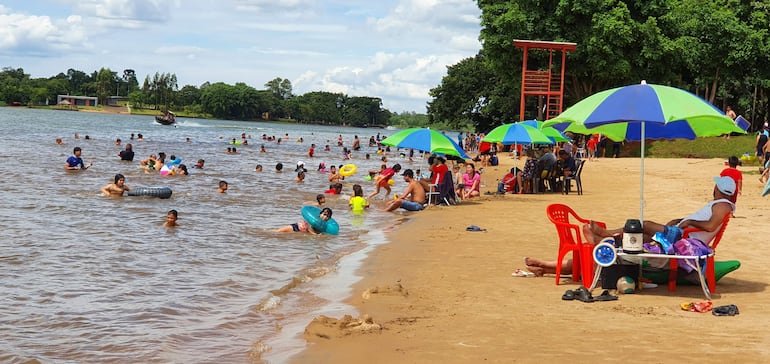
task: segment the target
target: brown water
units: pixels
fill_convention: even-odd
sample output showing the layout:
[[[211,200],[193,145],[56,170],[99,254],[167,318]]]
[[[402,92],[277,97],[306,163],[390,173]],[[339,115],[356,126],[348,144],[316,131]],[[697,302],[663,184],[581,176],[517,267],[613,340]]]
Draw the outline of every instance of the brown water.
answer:
[[[367,193],[372,190],[361,172],[345,181],[344,197],[328,199],[340,228],[340,236],[273,233],[272,229],[298,221],[300,207],[328,188],[327,174],[315,171],[318,162],[344,164],[340,148],[336,147],[336,136],[342,134],[348,146],[357,134],[365,147],[353,157],[360,171],[379,167],[378,159],[364,160],[364,153],[375,155],[376,148],[366,147],[368,137],[384,130],[181,119],[176,127],[160,126],[151,117],[0,108],[0,161],[5,175],[0,179],[0,277],[0,362],[122,362],[161,363],[222,362],[281,361],[304,345],[296,338],[305,317],[319,310],[346,310],[340,302],[352,281],[354,266],[371,247],[385,241],[380,229],[397,218],[373,209],[363,217],[353,217],[346,209],[352,183],[362,183]],[[205,169],[190,169],[191,175],[169,177],[144,173],[137,161],[160,151],[179,157],[190,168],[199,157],[206,160]],[[170,186],[174,192],[169,200],[145,197],[110,198],[101,196],[98,189],[111,182],[115,173],[123,173],[129,186]],[[74,146],[83,147],[83,161],[95,163],[88,171],[67,172],[62,169]],[[134,143],[135,162],[121,162],[115,155],[124,147],[114,145],[115,138]],[[227,141],[244,133],[250,135],[249,146],[238,146],[238,155],[226,155]],[[294,164],[303,159],[309,171],[304,184],[292,182]],[[169,209],[179,210],[179,227],[170,229],[161,226]],[[262,133],[282,137],[287,132],[291,137],[279,145],[261,140]],[[228,180],[230,187],[226,194],[216,194],[218,180]],[[310,143],[316,143],[316,157],[311,160],[305,156]],[[285,164],[287,173],[277,174],[272,171],[277,161]],[[131,133],[143,133],[145,141],[129,141]],[[257,162],[266,168],[261,174],[253,171]],[[62,137],[65,145],[55,145],[54,138]],[[331,153],[322,151],[325,144],[333,145]],[[339,260],[356,251],[347,262]],[[268,153],[258,153],[263,143]]]

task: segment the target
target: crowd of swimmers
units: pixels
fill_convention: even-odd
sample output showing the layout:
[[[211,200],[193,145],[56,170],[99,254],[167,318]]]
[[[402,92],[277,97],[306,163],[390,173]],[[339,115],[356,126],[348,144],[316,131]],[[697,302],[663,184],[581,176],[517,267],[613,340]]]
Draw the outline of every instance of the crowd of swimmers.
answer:
[[[380,143],[384,137],[379,134],[370,137],[368,146],[375,149],[382,162],[380,170],[368,171],[368,179],[372,180],[371,193],[365,194],[365,184],[353,184],[347,208],[356,214],[362,213],[371,206],[370,201],[385,191],[383,211],[391,211],[399,207],[413,211],[420,210],[415,205],[424,206],[424,194],[415,194],[408,187],[401,195],[394,195],[393,201],[389,201],[395,177],[401,170],[401,164],[386,165],[391,148]],[[173,155],[167,156],[165,152],[152,153],[146,158],[139,160],[139,165],[147,174],[160,171],[163,176],[189,175],[190,170]],[[317,171],[321,173],[327,173],[328,188],[316,196],[316,204],[325,211],[323,218],[331,218],[331,208],[326,206],[326,195],[342,195],[345,177],[341,172],[346,164],[330,165],[328,169],[325,162],[320,162]],[[131,190],[123,174],[116,174],[110,183],[100,189],[104,196],[119,197]],[[131,134],[129,138],[131,142],[125,143],[118,137],[113,144],[124,147],[116,155],[121,161],[132,162],[135,158],[133,142],[140,142],[145,139],[141,133]],[[82,157],[83,149],[78,146],[73,149],[72,155],[66,161],[65,170],[85,170],[91,167],[94,163],[85,163]],[[340,134],[337,139],[337,146],[342,148],[341,160],[346,161],[354,159],[353,152],[362,150],[359,136],[354,136],[351,147],[346,147],[344,137]],[[227,154],[239,153],[234,145],[247,146],[250,137],[243,133],[240,140],[234,138],[230,139]],[[298,161],[296,167],[293,182],[303,183],[308,172],[303,161]],[[290,139],[288,133],[281,137],[262,135],[262,141],[279,143]],[[178,215],[177,210],[170,210],[164,226],[175,226]],[[407,169],[402,175],[407,184],[418,180],[411,169]],[[229,187],[227,181],[221,179],[217,186],[217,193],[226,193]],[[311,143],[307,156],[312,159],[317,155],[315,143]],[[413,150],[397,152],[404,159],[408,153],[410,163],[414,154]],[[204,159],[198,159],[192,169],[203,169],[205,165]],[[279,162],[275,166],[275,173],[284,173],[284,163]],[[298,230],[294,228],[290,231],[314,232],[300,225]],[[255,172],[263,172],[263,166],[258,163],[255,168]],[[64,144],[62,138],[56,137],[55,144]],[[331,152],[330,144],[326,144],[323,152]],[[261,154],[267,151],[263,144],[259,146]],[[365,153],[365,160],[371,159],[371,153]],[[297,138],[296,142],[303,143],[305,138]],[[184,141],[192,142],[188,136]],[[81,139],[76,132],[75,139]],[[418,201],[410,201],[416,196]],[[288,230],[281,228],[276,231]]]

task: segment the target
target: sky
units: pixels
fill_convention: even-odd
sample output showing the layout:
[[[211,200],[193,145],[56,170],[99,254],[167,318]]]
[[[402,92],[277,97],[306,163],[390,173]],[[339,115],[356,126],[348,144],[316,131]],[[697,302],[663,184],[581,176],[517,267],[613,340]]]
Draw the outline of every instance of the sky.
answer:
[[[257,89],[265,89],[265,83],[278,77],[290,80],[295,94],[317,91],[339,92],[351,96],[380,97],[383,101],[383,107],[393,112],[411,111],[425,114],[430,89],[439,85],[447,67],[476,55],[481,47],[478,37],[480,12],[475,0],[110,0],[7,0],[0,4],[0,67],[22,68],[34,78],[51,77],[72,68],[89,74],[104,67],[122,75],[124,69],[135,69],[139,83],[156,72],[176,74],[179,88],[188,85],[199,86],[205,82],[245,83]]]

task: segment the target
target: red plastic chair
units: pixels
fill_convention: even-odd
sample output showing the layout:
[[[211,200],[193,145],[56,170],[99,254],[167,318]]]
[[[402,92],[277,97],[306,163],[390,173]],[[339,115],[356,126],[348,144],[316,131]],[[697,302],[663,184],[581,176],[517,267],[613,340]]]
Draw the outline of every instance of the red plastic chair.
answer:
[[[715,293],[716,291],[715,262],[715,254],[706,259],[706,279],[710,293]],[[676,290],[678,263],[678,259],[669,259],[669,273],[668,290],[672,292]],[[727,213],[723,220],[720,229],[709,244],[706,244],[715,252],[717,247],[720,242],[731,217],[731,214]],[[701,230],[697,228],[686,228],[683,232],[683,238],[688,237],[690,233]]]
[[[552,204],[547,207],[547,215],[550,221],[555,225],[559,239],[559,248],[557,257],[556,278],[555,283],[559,286],[562,262],[567,253],[572,252],[573,261],[572,274],[573,282],[582,279],[584,287],[590,287],[592,283],[594,266],[593,258],[590,252],[593,248],[592,244],[583,241],[583,237],[580,224],[590,224],[590,220],[582,218],[576,214],[572,208],[563,204]],[[601,222],[595,222],[603,228],[607,228],[605,224]],[[571,215],[575,222],[571,222]]]

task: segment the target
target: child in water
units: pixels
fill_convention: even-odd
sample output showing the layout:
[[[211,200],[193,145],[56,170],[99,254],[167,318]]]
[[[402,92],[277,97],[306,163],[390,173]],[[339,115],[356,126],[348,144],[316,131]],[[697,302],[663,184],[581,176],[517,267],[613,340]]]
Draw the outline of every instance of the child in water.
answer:
[[[275,231],[283,233],[287,232],[307,232],[315,234],[320,234],[321,232],[314,229],[310,223],[309,223],[303,218],[297,223],[285,226],[278,229]],[[321,220],[328,221],[332,216],[332,210],[327,207],[321,210],[319,216]]]
[[[351,209],[354,214],[358,214],[363,213],[364,209],[369,207],[369,203],[363,196],[363,188],[358,184],[354,184],[353,189],[354,194],[349,201],[349,205]]]
[[[166,227],[175,227],[179,225],[176,222],[178,218],[178,211],[173,209],[167,212],[166,221],[163,226]]]

